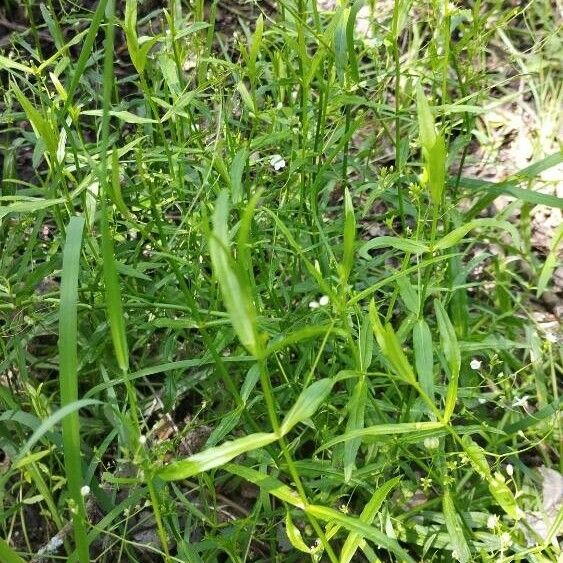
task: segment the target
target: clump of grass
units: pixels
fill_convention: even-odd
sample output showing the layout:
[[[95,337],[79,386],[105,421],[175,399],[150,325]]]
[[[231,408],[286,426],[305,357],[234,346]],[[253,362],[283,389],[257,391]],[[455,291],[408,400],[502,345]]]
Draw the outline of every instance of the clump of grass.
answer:
[[[557,239],[547,257],[537,256],[527,243],[525,218],[537,204],[561,209],[561,199],[542,191],[542,173],[562,163],[561,153],[541,154],[497,184],[465,176],[479,119],[500,87],[487,76],[488,50],[510,37],[518,44],[534,28],[550,46],[556,29],[540,3],[506,12],[501,2],[469,3],[464,9],[443,2],[343,3],[326,12],[307,0],[283,0],[275,6],[256,4],[248,15],[234,5],[170,2],[167,8],[146,12],[134,1],[101,0],[92,9],[26,2],[29,29],[14,33],[2,57],[4,152],[0,216],[1,327],[0,436],[5,470],[0,479],[1,560],[136,561],[498,561],[557,561],[561,514],[548,513],[543,534],[533,525],[541,508],[539,467],[560,471],[561,437],[558,384],[562,361],[556,334],[541,332],[533,296],[546,292],[557,262]],[[508,207],[492,215],[491,204],[500,194],[511,197]],[[370,22],[368,35],[356,31],[361,17]],[[558,70],[548,59],[551,85]]]

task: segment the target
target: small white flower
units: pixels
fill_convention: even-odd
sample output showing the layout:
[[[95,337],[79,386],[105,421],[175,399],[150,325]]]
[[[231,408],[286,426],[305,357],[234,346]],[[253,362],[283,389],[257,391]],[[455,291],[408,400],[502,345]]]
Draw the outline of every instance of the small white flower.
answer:
[[[281,155],[277,154],[276,154],[271,157],[270,161],[270,165],[274,168],[275,171],[278,171],[282,169],[286,166],[286,163],[284,159]]]
[[[512,407],[524,407],[524,408],[528,406],[528,401],[529,397],[528,395],[524,395],[524,396],[520,398],[516,396],[512,404]]]
[[[142,445],[145,445],[147,440],[147,437],[144,435],[140,435],[139,439],[139,443]]]
[[[321,306],[325,306],[329,304],[329,297],[326,295],[324,295],[320,297],[319,301],[319,305]]]
[[[320,305],[319,304],[317,301],[312,301],[310,302],[309,303],[309,308],[311,309],[315,309],[319,308]]]
[[[479,360],[475,358],[471,360],[470,365],[471,369],[475,370],[479,370],[481,368],[482,362]]]
[[[509,548],[512,544],[512,539],[509,533],[507,532],[503,532],[500,537],[501,548],[504,549]]]
[[[514,468],[512,464],[507,464],[506,468],[506,472],[509,477],[513,477],[512,476],[514,472]]]
[[[90,493],[90,488],[88,485],[84,485],[83,487],[82,485],[80,492],[83,497],[85,497],[89,495]]]
[[[555,343],[554,344],[558,342],[558,338],[556,334],[552,332],[548,332],[545,336],[546,340],[551,343]]]
[[[496,528],[500,521],[499,516],[495,514],[490,514],[487,520],[487,524],[486,524],[488,529],[493,530]]]

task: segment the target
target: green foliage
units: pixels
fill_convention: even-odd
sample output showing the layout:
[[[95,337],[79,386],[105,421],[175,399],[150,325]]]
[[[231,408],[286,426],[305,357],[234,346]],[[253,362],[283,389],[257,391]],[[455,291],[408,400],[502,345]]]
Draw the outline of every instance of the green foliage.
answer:
[[[556,331],[539,299],[549,300],[557,281],[562,230],[558,229],[542,253],[530,241],[535,207],[563,208],[550,177],[563,158],[555,142],[544,148],[549,123],[556,122],[560,97],[556,22],[543,0],[516,7],[504,2],[470,2],[463,8],[437,1],[337,2],[329,12],[306,0],[267,2],[170,2],[149,12],[147,2],[103,0],[90,8],[29,0],[25,10],[7,6],[20,21],[4,40],[0,69],[3,76],[0,205],[0,448],[3,452],[0,492],[0,560],[29,561],[43,548],[54,549],[45,557],[71,561],[407,561],[557,561],[562,554],[554,542],[561,517],[548,516],[546,537],[533,539],[526,526],[542,509],[540,464],[557,469],[561,455],[560,392],[561,358]],[[504,109],[543,125],[530,135],[533,157],[491,180],[478,177],[485,163],[512,133],[491,122],[491,111]],[[503,209],[491,206],[500,195],[510,197]]]

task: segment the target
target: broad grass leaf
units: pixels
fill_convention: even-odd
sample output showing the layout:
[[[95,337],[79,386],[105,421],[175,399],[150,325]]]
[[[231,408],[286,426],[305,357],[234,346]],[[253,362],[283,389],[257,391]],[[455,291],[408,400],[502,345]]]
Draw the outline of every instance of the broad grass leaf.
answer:
[[[324,401],[332,389],[335,380],[326,378],[315,382],[305,389],[299,396],[294,404],[284,418],[280,428],[280,433],[283,435],[287,434],[295,425],[311,417]]]
[[[395,477],[378,487],[364,508],[359,518],[364,524],[371,525],[374,519],[388,494],[397,486],[400,481],[400,477]],[[358,548],[362,546],[365,542],[359,534],[352,532],[347,537],[340,553],[339,563],[349,563],[354,556]]]
[[[213,231],[209,239],[209,247],[214,273],[221,289],[222,295],[234,329],[241,342],[249,352],[255,356],[261,356],[261,346],[257,333],[256,326],[257,322],[255,308],[249,290],[248,285],[242,278],[230,253],[230,241],[228,227],[229,206],[227,193],[224,189],[217,198],[213,222]]]
[[[461,519],[457,512],[449,489],[445,489],[443,494],[442,505],[445,523],[451,541],[452,557],[461,563],[465,563],[471,560],[471,552],[463,531]]]
[[[256,433],[231,441],[225,442],[219,446],[210,448],[196,454],[186,459],[174,462],[156,471],[156,473],[160,478],[166,481],[171,481],[185,479],[217,467],[224,465],[236,457],[244,453],[261,448],[277,440],[278,436],[273,433]]]

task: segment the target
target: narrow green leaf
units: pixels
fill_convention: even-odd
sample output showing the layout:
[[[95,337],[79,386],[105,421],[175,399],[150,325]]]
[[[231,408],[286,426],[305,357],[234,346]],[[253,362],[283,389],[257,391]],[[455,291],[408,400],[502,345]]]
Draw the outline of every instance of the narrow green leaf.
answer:
[[[241,275],[237,270],[236,265],[230,254],[230,241],[228,227],[229,206],[227,193],[224,189],[217,198],[213,222],[213,231],[209,239],[209,247],[214,273],[221,289],[222,295],[234,329],[241,342],[250,353],[258,357],[262,352],[262,347],[256,331],[256,315],[254,306],[247,283],[244,283]]]
[[[233,464],[227,464],[223,469],[246,480],[256,485],[262,490],[290,505],[301,509],[305,509],[305,505],[298,493],[277,479],[269,475],[241,465]]]
[[[450,372],[450,379],[447,391],[444,412],[444,421],[448,422],[453,414],[457,400],[458,386],[458,382],[461,364],[461,358],[459,346],[454,328],[443,305],[436,299],[434,304],[442,348],[448,364]]]
[[[114,110],[109,111],[109,115],[129,124],[145,124],[156,123],[156,120],[136,115],[136,114],[123,110],[120,111]],[[91,116],[95,116],[99,117],[103,115],[103,110],[97,109],[92,110],[87,110],[81,111],[81,115]]]
[[[359,518],[364,524],[371,525],[380,508],[388,494],[395,488],[400,481],[400,477],[395,477],[377,488],[375,492],[364,508]],[[366,543],[358,533],[351,532],[348,536],[342,548],[340,555],[339,563],[349,563],[354,556],[358,548]]]
[[[119,280],[115,258],[113,236],[110,230],[108,216],[107,218],[108,210],[104,204],[101,211],[101,225],[103,269],[105,288],[105,300],[108,320],[110,327],[114,350],[117,362],[120,368],[123,372],[127,372],[129,367],[129,356],[127,340]],[[103,193],[101,197],[105,197]]]
[[[33,433],[23,446],[18,452],[18,456],[14,462],[15,463],[29,452],[37,442],[55,426],[68,415],[85,407],[102,404],[101,401],[92,399],[81,399],[58,409],[45,420],[41,424]]]
[[[109,189],[110,196],[117,209],[122,213],[125,218],[131,218],[131,214],[128,209],[123,199],[121,187],[120,170],[120,166],[118,152],[115,147],[112,152],[111,182],[107,184]]]
[[[455,229],[437,241],[432,250],[445,250],[457,244],[464,238],[467,233],[476,228],[483,227],[494,227],[503,231],[507,231],[511,236],[515,245],[520,249],[522,245],[520,236],[516,228],[512,224],[507,221],[491,218],[482,218],[473,220]]]
[[[457,513],[450,492],[447,488],[443,495],[443,512],[447,530],[450,537],[452,552],[452,557],[456,560],[464,563],[471,560],[471,552],[464,535],[460,517]]]
[[[415,325],[413,331],[413,340],[415,363],[419,384],[428,397],[434,399],[433,348],[432,338],[429,326],[424,319],[419,319]]]
[[[397,285],[399,289],[399,294],[403,302],[407,308],[411,313],[418,314],[419,310],[419,297],[417,292],[407,277],[404,276],[397,279]]]
[[[50,199],[30,198],[19,198],[13,203],[6,206],[0,206],[0,219],[11,213],[31,213],[42,210],[61,203],[64,203],[65,198]]]
[[[509,516],[515,520],[519,519],[519,511],[516,500],[512,492],[506,483],[505,479],[501,473],[496,472],[489,482],[489,490],[497,502]]]
[[[406,551],[401,548],[398,542],[376,528],[368,525],[358,519],[346,515],[334,509],[322,506],[314,505],[308,505],[306,512],[316,517],[331,523],[336,523],[350,531],[375,543],[376,545],[389,551],[396,555],[401,562],[414,563],[414,561]]]
[[[256,22],[256,26],[255,31],[252,38],[252,43],[249,50],[249,74],[252,81],[256,80],[256,63],[262,42],[263,38],[263,34],[264,24],[263,16],[264,15],[260,14]]]
[[[388,360],[395,373],[406,382],[412,384],[416,381],[413,370],[409,362],[391,325],[382,326],[373,299],[370,304],[370,308],[369,312],[373,330],[377,341],[384,357]]]
[[[345,75],[348,62],[347,35],[347,22],[350,10],[347,8],[341,8],[339,14],[339,20],[334,32],[333,42],[335,66],[340,83],[344,84]]]
[[[82,76],[87,63],[90,57],[94,41],[104,16],[106,5],[108,0],[100,0],[97,5],[94,13],[89,22],[89,26],[88,31],[83,43],[79,58],[75,66],[70,84],[67,89],[67,98],[65,102],[65,111],[69,107],[72,102],[72,98]]]
[[[343,254],[341,268],[341,283],[344,290],[345,288],[354,263],[354,250],[356,235],[356,224],[352,200],[348,189],[346,187],[344,197],[345,206],[344,219],[343,248]]]
[[[124,28],[126,39],[127,48],[132,62],[139,75],[143,74],[147,61],[146,56],[143,56],[137,33],[137,0],[126,0],[124,19]]]
[[[550,250],[546,258],[540,274],[538,280],[536,293],[536,297],[540,297],[545,291],[553,272],[557,266],[558,262],[558,256],[560,248],[560,244],[563,239],[563,224],[560,224],[553,236],[552,241],[550,246]]]
[[[242,201],[243,195],[242,177],[249,155],[249,151],[245,148],[241,148],[235,155],[232,162],[230,170],[231,192],[232,200],[235,205]]]
[[[315,382],[305,389],[299,396],[297,400],[286,415],[280,427],[280,433],[283,435],[287,434],[295,425],[311,417],[324,401],[332,389],[334,382],[332,379],[325,378]]]
[[[492,476],[488,463],[486,459],[484,450],[468,435],[464,435],[461,440],[462,445],[467,456],[473,468],[482,479],[486,480],[490,480]]]
[[[222,417],[217,425],[213,430],[206,442],[206,447],[212,447],[222,440],[232,431],[239,421],[242,414],[240,410],[235,410]]]
[[[0,70],[18,70],[24,72],[28,74],[34,74],[34,70],[32,68],[15,61],[4,56],[0,55]]]
[[[51,158],[55,159],[57,154],[58,140],[58,136],[48,118],[44,116],[41,112],[37,110],[20,89],[15,82],[11,82],[11,87],[18,101],[22,107],[27,117],[31,124],[37,138],[42,140]]]
[[[421,146],[428,151],[430,151],[436,142],[437,137],[434,119],[427,99],[421,84],[417,84],[417,113],[419,129],[419,137]]]
[[[329,448],[338,443],[359,438],[370,438],[382,436],[408,434],[416,432],[421,434],[427,432],[431,433],[444,428],[443,422],[431,422],[399,423],[382,424],[368,427],[350,432],[337,436],[326,442],[319,448],[319,451]]]
[[[311,553],[311,549],[304,543],[300,530],[295,525],[292,520],[289,509],[286,512],[285,524],[286,532],[288,538],[293,546],[299,551],[306,553]]]
[[[430,251],[430,247],[422,242],[398,237],[384,236],[380,236],[368,241],[362,245],[359,251],[359,255],[363,258],[370,259],[369,250],[382,248],[387,249],[392,248],[413,254],[422,254]]]
[[[364,422],[365,406],[367,398],[367,387],[365,381],[365,377],[361,377],[356,384],[350,401],[348,407],[348,418],[346,428],[346,434],[359,430],[364,429]],[[356,457],[362,441],[361,437],[349,440],[344,443],[344,453],[343,457],[344,467],[344,479],[347,484],[352,477],[352,473],[355,468]]]
[[[171,481],[185,479],[217,467],[224,465],[236,457],[244,453],[261,448],[277,440],[278,436],[274,433],[256,433],[231,441],[225,442],[219,446],[210,448],[196,454],[186,459],[172,463],[156,471],[157,475],[162,479],[166,481]]]
[[[362,323],[360,331],[358,344],[360,360],[361,364],[360,367],[363,372],[367,371],[371,365],[373,354],[373,333],[371,327],[371,322],[368,314],[366,314]]]
[[[440,205],[445,185],[446,165],[446,147],[444,135],[441,133],[437,135],[435,143],[430,149],[423,149],[426,162],[426,168],[428,176],[428,181],[432,202],[436,205]]]
[[[60,292],[59,331],[60,383],[61,407],[67,407],[74,404],[78,399],[77,321],[78,287],[80,255],[83,231],[85,222],[84,218],[75,216],[70,219],[66,232]],[[89,562],[89,546],[84,524],[86,516],[83,496],[80,489],[83,485],[80,432],[80,423],[77,410],[73,410],[62,420],[64,461],[68,490],[77,510],[73,514],[74,534],[80,561],[84,563]]]
[[[21,558],[9,545],[4,539],[0,538],[0,560],[6,563],[25,563],[24,559]]]
[[[358,13],[364,4],[364,0],[356,0],[352,6],[349,13],[346,24],[346,34],[347,48],[349,63],[350,76],[354,82],[358,83],[360,79],[359,75],[357,58],[355,51],[354,39],[355,25]]]

